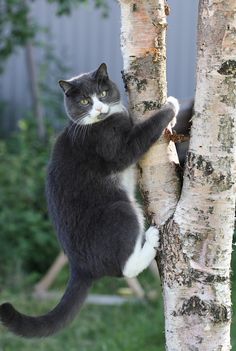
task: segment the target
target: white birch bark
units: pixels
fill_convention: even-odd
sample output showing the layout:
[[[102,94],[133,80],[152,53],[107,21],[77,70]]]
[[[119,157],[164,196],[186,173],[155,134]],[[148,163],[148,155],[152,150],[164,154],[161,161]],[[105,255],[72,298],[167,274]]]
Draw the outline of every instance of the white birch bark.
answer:
[[[197,83],[194,118],[187,165],[184,176],[184,183],[180,200],[175,213],[168,239],[169,252],[164,271],[164,292],[166,323],[167,350],[202,350],[207,351],[230,350],[230,332],[231,310],[230,285],[230,265],[234,225],[235,199],[234,185],[235,179],[234,169],[235,165],[236,145],[235,125],[236,121],[236,43],[235,39],[236,27],[236,8],[234,0],[225,1],[219,0],[201,0],[199,10]]]
[[[153,217],[156,224],[164,224],[162,228],[162,249],[159,262],[159,267],[162,279],[165,310],[166,347],[167,351],[223,351],[230,350],[230,333],[231,311],[230,288],[230,265],[235,206],[234,175],[236,146],[235,134],[236,112],[236,11],[235,0],[224,1],[220,0],[200,0],[199,19],[197,86],[195,109],[189,153],[180,200],[178,201],[178,181],[174,169],[168,161],[166,149],[162,141],[149,152],[141,162],[141,186],[148,203],[148,213]],[[145,118],[150,115],[146,110],[146,106],[156,108],[165,100],[166,89],[165,82],[165,55],[164,42],[165,30],[164,1],[136,1],[120,0],[122,23],[122,44],[124,60],[124,78],[130,98],[130,106],[136,118]]]
[[[160,107],[166,100],[166,48],[165,44],[166,30],[167,25],[166,20],[166,13],[169,9],[164,0],[138,0],[134,1],[128,0],[120,0],[121,10],[121,45],[123,54],[124,66],[124,72],[123,77],[129,97],[129,106],[134,118],[138,121],[149,117],[152,112]],[[175,165],[173,161],[178,162],[175,146],[172,142],[169,143],[162,137],[150,150],[139,163],[139,175],[140,186],[146,207],[147,213],[152,221],[158,226],[163,223],[173,214],[179,195],[179,180],[176,173]]]

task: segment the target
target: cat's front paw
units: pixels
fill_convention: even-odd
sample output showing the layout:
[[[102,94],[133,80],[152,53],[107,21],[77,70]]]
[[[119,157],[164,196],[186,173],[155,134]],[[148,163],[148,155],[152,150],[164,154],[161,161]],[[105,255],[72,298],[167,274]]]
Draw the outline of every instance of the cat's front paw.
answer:
[[[179,111],[180,107],[178,99],[174,98],[176,97],[169,96],[167,99],[167,103],[172,105],[173,108],[175,112],[175,115],[177,115]]]
[[[173,109],[175,113],[175,115],[173,119],[171,120],[170,124],[169,124],[172,129],[175,125],[177,121],[176,117],[178,114],[180,107],[178,100],[174,97],[170,96],[167,99],[167,104],[170,104]]]
[[[152,226],[146,231],[145,236],[146,241],[151,245],[149,246],[151,246],[157,250],[160,245],[159,239],[160,241],[159,231],[156,227]]]

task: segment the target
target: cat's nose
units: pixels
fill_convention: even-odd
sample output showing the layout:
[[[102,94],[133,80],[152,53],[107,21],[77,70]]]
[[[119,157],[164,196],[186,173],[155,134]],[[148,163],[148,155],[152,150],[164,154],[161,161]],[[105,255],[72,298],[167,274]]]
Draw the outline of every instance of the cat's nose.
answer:
[[[101,112],[102,110],[102,106],[96,106],[96,111]]]

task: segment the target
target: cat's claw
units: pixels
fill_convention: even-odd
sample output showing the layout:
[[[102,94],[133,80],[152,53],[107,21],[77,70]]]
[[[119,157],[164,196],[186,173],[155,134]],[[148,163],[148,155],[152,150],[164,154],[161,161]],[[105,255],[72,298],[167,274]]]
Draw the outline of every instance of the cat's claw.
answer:
[[[159,239],[160,241],[159,231],[156,227],[152,226],[146,231],[145,236],[146,240],[153,248],[158,249],[158,248],[160,245]]]
[[[180,107],[178,100],[174,97],[170,96],[167,99],[167,103],[172,105],[173,109],[174,109],[175,115],[171,122],[169,124],[172,129],[175,125],[177,121],[176,117],[178,114]]]

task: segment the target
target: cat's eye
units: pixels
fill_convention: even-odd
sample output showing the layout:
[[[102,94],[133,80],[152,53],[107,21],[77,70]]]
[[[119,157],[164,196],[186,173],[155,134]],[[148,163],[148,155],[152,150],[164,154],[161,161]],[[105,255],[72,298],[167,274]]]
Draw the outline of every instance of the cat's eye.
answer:
[[[80,102],[81,105],[88,105],[89,104],[89,100],[87,99],[81,99]]]
[[[103,90],[105,91],[103,91],[99,94],[100,98],[101,96],[102,98],[107,96],[107,91]]]

